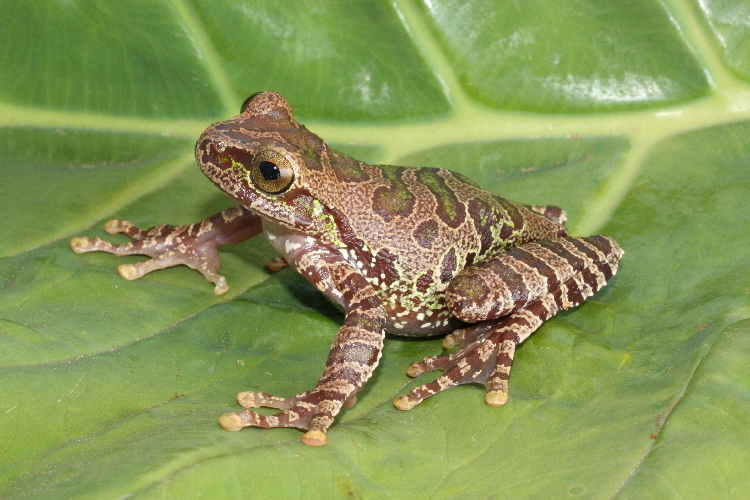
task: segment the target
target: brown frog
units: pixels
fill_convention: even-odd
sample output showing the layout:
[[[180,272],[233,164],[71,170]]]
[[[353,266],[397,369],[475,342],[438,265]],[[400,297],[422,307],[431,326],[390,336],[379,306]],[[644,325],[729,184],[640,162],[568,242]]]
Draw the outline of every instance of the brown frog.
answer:
[[[153,270],[183,264],[201,272],[219,295],[229,290],[225,278],[217,274],[220,266],[217,246],[234,243],[263,233],[284,259],[345,312],[345,319],[332,346],[322,375],[315,388],[288,399],[259,392],[241,392],[237,399],[244,408],[271,407],[282,411],[267,417],[250,410],[222,415],[220,424],[229,431],[247,427],[294,427],[307,430],[301,440],[308,445],[325,445],[328,430],[342,406],[354,404],[357,395],[379,362],[386,333],[404,336],[429,336],[449,333],[443,342],[444,348],[460,347],[450,354],[425,358],[406,370],[411,377],[432,370],[443,370],[442,376],[394,400],[394,406],[405,411],[438,392],[460,384],[484,383],[488,405],[501,406],[508,401],[508,379],[516,345],[527,339],[548,317],[580,303],[600,289],[615,273],[623,251],[609,236],[569,237],[564,226],[566,214],[558,207],[521,205],[482,189],[460,174],[444,169],[368,165],[329,148],[320,138],[295,121],[288,103],[277,93],[265,92],[249,97],[238,117],[211,125],[196,142],[196,156],[202,170],[213,183],[241,204],[190,226],[157,226],[144,231],[125,221],[112,220],[104,226],[109,233],[124,233],[136,241],[117,246],[97,238],[75,237],[70,243],[75,252],[104,251],[118,255],[145,254],[152,259],[117,268],[123,277],[134,280]]]

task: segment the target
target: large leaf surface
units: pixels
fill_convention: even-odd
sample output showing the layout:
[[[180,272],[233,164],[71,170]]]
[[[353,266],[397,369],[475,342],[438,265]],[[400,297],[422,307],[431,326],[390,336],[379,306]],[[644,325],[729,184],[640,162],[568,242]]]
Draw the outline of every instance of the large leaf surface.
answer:
[[[750,487],[750,272],[750,214],[750,72],[747,0],[463,2],[450,0],[373,2],[289,2],[180,0],[67,2],[10,0],[0,20],[0,216],[0,498],[519,498],[744,498]],[[343,411],[324,449],[305,447],[294,429],[224,431],[215,423],[219,414],[236,409],[234,393],[251,388],[289,396],[314,385],[342,317],[307,283],[290,269],[270,276],[263,263],[274,254],[261,238],[228,248],[221,254],[232,291],[220,299],[194,271],[175,267],[129,283],[116,274],[115,265],[138,260],[101,254],[73,255],[67,244],[74,235],[105,236],[100,225],[109,218],[126,218],[141,226],[195,222],[232,203],[198,172],[192,157],[193,142],[208,123],[234,115],[246,95],[267,88],[285,93],[301,121],[336,147],[367,161],[453,168],[517,202],[557,204],[568,210],[574,234],[606,233],[627,251],[616,279],[592,300],[549,321],[517,351],[509,402],[504,408],[489,408],[478,387],[458,387],[404,413],[392,408],[391,399],[435,374],[409,381],[403,371],[412,361],[440,352],[439,341],[388,340],[381,365],[353,408]]]

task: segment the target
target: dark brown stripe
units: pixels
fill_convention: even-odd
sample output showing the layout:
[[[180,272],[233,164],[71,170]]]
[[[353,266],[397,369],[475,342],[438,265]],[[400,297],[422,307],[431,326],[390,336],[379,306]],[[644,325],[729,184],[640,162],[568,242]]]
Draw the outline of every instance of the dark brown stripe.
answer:
[[[573,246],[588,257],[594,262],[601,262],[601,255],[596,251],[600,251],[606,254],[607,252],[598,248],[598,245],[603,241],[596,237],[580,238],[571,237],[565,239],[574,245]],[[607,241],[605,239],[604,243],[609,250],[611,250]]]
[[[457,268],[457,261],[456,254],[454,248],[451,248],[447,254],[444,257],[441,264],[441,268],[440,279],[442,283],[447,283],[451,281]]]
[[[585,261],[580,256],[573,253],[570,250],[563,242],[567,242],[572,238],[566,238],[563,240],[544,240],[537,242],[537,244],[549,250],[567,261],[572,266],[574,270],[579,271],[586,265]]]
[[[472,198],[468,204],[468,213],[472,220],[476,232],[479,236],[480,242],[480,248],[479,253],[482,255],[486,254],[496,241],[492,230],[493,218],[492,210],[487,205]]]
[[[522,247],[517,247],[508,251],[507,254],[516,258],[521,262],[540,275],[546,278],[548,283],[548,289],[552,289],[557,288],[561,283],[556,271],[540,258]]]
[[[598,281],[598,277],[602,274],[598,268],[588,268],[581,271],[581,275],[583,280],[591,289],[593,293],[597,292],[600,288]]]

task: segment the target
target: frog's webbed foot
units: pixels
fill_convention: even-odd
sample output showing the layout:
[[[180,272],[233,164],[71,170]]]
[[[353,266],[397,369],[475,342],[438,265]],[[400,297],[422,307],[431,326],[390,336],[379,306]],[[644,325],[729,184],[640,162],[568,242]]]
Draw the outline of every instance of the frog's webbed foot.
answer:
[[[613,240],[601,235],[587,238],[569,238],[525,245],[498,257],[504,265],[518,271],[527,266],[528,274],[517,279],[530,283],[537,279],[534,256],[545,255],[543,262],[551,262],[554,255],[568,263],[567,267],[559,262],[553,276],[548,270],[544,284],[552,287],[538,295],[528,293],[520,308],[508,314],[509,306],[498,303],[491,307],[476,308],[460,319],[481,321],[475,325],[455,331],[444,340],[444,347],[448,349],[458,345],[459,349],[447,355],[428,357],[410,366],[406,373],[413,377],[436,369],[444,372],[437,380],[413,389],[409,394],[395,399],[394,406],[404,410],[414,407],[426,398],[456,385],[471,383],[483,383],[487,390],[485,401],[492,406],[501,406],[509,400],[508,381],[516,346],[531,335],[545,321],[560,311],[577,305],[596,292],[615,274],[622,251]],[[474,291],[491,282],[492,275],[497,273],[490,264],[481,269],[473,269],[466,274],[466,280],[457,282],[459,287],[468,287]],[[499,288],[496,282],[487,287],[486,295],[493,293]],[[493,314],[507,314],[493,319],[486,316]],[[535,289],[540,291],[545,289],[536,285]]]
[[[109,234],[123,233],[135,241],[122,244],[113,244],[100,238],[72,237],[70,244],[74,252],[81,253],[96,251],[104,251],[118,256],[131,255],[146,255],[152,259],[131,264],[118,265],[118,272],[124,279],[133,280],[139,278],[152,271],[179,265],[185,265],[200,272],[206,280],[214,284],[214,294],[219,295],[226,293],[229,288],[225,278],[218,274],[221,263],[217,247],[224,244],[234,243],[255,235],[260,231],[260,218],[241,207],[233,207],[210,218],[195,224],[178,226],[158,225],[146,230],[140,229],[128,221],[120,220],[111,220],[105,224],[104,229]]]
[[[351,395],[342,404],[340,389],[333,384],[329,387],[319,386],[314,389],[290,398],[283,398],[260,392],[243,391],[237,395],[237,400],[240,405],[247,409],[239,413],[232,412],[223,414],[219,419],[220,425],[225,429],[231,431],[237,431],[250,426],[264,428],[290,427],[308,430],[302,437],[303,443],[313,446],[324,446],[327,442],[326,431],[333,422],[334,418],[339,412],[342,406],[349,407],[353,406],[356,401],[356,395]],[[282,411],[273,415],[266,416],[258,414],[250,409],[261,407],[274,408]]]
[[[503,406],[508,400],[508,379],[518,338],[511,317],[501,322],[497,320],[490,321],[456,331],[450,341],[444,341],[444,346],[463,345],[459,349],[447,355],[426,357],[422,361],[414,363],[407,369],[407,375],[415,377],[423,373],[441,369],[444,373],[434,381],[412,389],[410,393],[394,400],[394,406],[399,409],[406,410],[413,408],[427,398],[437,393],[458,385],[472,383],[483,383],[487,390],[485,398],[486,403],[492,406]]]

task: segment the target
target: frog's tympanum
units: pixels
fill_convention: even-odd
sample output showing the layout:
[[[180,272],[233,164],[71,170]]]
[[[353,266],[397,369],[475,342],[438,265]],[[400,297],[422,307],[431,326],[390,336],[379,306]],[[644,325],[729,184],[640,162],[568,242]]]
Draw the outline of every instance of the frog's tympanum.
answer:
[[[117,246],[97,238],[75,237],[70,244],[76,252],[104,251],[119,255],[144,254],[152,259],[117,268],[123,277],[134,280],[153,270],[183,264],[200,271],[219,295],[229,290],[225,278],[217,274],[221,265],[216,247],[245,240],[262,232],[286,261],[344,311],[345,318],[331,349],[319,382],[311,389],[288,399],[259,392],[241,392],[237,399],[246,410],[221,416],[220,424],[229,431],[247,427],[294,427],[307,430],[302,439],[307,445],[325,445],[327,431],[343,405],[351,405],[380,360],[385,333],[403,336],[430,336],[449,333],[442,346],[457,349],[447,355],[428,357],[409,366],[407,374],[413,377],[430,370],[442,370],[442,376],[394,400],[396,408],[408,410],[434,394],[460,384],[481,383],[486,387],[485,403],[498,407],[508,402],[508,380],[516,345],[524,341],[546,320],[562,310],[576,306],[602,288],[615,273],[623,251],[607,236],[569,237],[564,226],[566,214],[558,207],[517,204],[483,189],[461,175],[446,169],[368,165],[329,148],[320,138],[295,121],[288,103],[278,93],[262,92],[248,99],[237,117],[211,125],[196,142],[196,158],[207,178],[241,204],[188,227],[160,225],[144,231],[125,221],[113,220],[104,225],[107,233],[124,233],[136,241]],[[271,407],[282,411],[263,417],[248,408]]]

